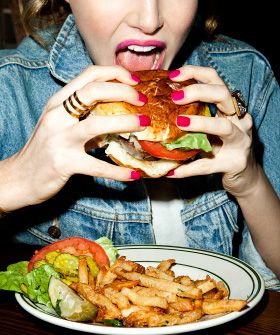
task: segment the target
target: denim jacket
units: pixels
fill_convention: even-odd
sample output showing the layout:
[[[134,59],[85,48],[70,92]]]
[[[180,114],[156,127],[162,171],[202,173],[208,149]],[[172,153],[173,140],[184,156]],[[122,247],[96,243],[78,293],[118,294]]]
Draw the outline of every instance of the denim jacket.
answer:
[[[17,241],[43,245],[56,240],[48,234],[48,229],[56,219],[61,230],[61,238],[76,235],[94,239],[104,235],[112,239],[115,244],[155,244],[152,222],[151,206],[144,183],[140,180],[128,183],[77,175],[73,177],[59,194],[44,204],[20,210],[3,218],[5,223],[16,230],[15,237]],[[19,151],[29,138],[49,97],[71,80],[92,63],[75,25],[74,19],[71,14],[65,22],[56,38],[49,32],[45,30],[44,35],[51,43],[50,51],[43,48],[30,38],[26,38],[15,50],[0,50],[0,160],[4,159]],[[257,138],[257,152],[266,173],[278,194],[280,193],[279,174],[280,167],[279,160],[279,117],[280,95],[279,86],[265,57],[247,44],[223,36],[214,42],[202,42],[191,54],[185,63],[215,68],[232,92],[237,89],[242,91],[254,120]],[[186,247],[205,249],[236,256],[252,265],[264,278],[267,287],[280,290],[280,284],[273,272],[268,268],[255,248],[236,201],[222,189],[220,175],[203,176],[174,181],[185,204],[181,214],[187,241]],[[103,152],[92,153],[104,159]]]

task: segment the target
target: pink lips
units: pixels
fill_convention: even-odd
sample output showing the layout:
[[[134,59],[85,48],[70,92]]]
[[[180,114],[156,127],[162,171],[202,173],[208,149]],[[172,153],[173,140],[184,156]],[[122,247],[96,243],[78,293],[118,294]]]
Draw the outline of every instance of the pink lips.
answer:
[[[126,49],[127,47],[131,45],[146,46],[154,46],[159,48],[164,49],[166,48],[166,44],[164,42],[156,40],[148,40],[144,41],[132,39],[130,40],[126,40],[118,44],[116,48],[116,53],[121,50]]]

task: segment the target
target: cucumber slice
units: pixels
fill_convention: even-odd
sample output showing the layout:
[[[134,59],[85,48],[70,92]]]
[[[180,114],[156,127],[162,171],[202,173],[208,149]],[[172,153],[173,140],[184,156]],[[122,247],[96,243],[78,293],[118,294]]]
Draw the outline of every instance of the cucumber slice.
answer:
[[[82,298],[77,294],[68,286],[58,279],[52,276],[49,283],[48,293],[52,304],[58,315],[68,320],[75,321],[90,321],[95,319],[98,309],[97,307],[88,301]]]
[[[68,253],[59,253],[55,258],[53,264],[54,268],[57,272],[61,273],[65,276],[78,276],[78,271],[79,259],[78,257]]]

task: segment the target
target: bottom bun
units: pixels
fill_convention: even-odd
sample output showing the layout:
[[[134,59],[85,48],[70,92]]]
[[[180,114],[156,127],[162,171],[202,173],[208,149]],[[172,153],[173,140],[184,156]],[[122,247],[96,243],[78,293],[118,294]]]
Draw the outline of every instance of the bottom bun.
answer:
[[[142,171],[144,177],[158,178],[166,175],[170,171],[178,167],[181,163],[177,161],[160,159],[155,161],[141,160],[136,158],[132,156],[126,151],[122,147],[119,143],[115,141],[111,141],[105,151],[105,152],[113,161],[119,165]]]

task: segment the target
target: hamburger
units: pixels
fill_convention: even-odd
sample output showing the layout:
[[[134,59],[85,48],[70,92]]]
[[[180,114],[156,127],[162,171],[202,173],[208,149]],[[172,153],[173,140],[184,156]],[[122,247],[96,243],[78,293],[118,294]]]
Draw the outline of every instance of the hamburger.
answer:
[[[211,151],[211,146],[206,135],[201,133],[191,133],[180,130],[176,125],[176,115],[196,115],[211,116],[207,103],[195,102],[184,105],[178,105],[173,102],[171,98],[171,93],[175,90],[179,90],[188,85],[194,84],[196,80],[187,80],[183,82],[174,82],[168,78],[169,71],[165,70],[144,70],[133,72],[142,81],[133,88],[147,96],[148,102],[143,106],[135,106],[126,102],[101,102],[96,105],[90,114],[109,116],[109,115],[132,114],[141,114],[149,116],[151,120],[151,125],[147,127],[144,131],[131,133],[113,134],[105,135],[96,139],[97,146],[106,148],[105,152],[113,161],[119,165],[131,168],[140,171],[143,177],[148,177],[157,178],[163,176],[180,165],[197,158],[198,154],[203,151],[207,152]]]

